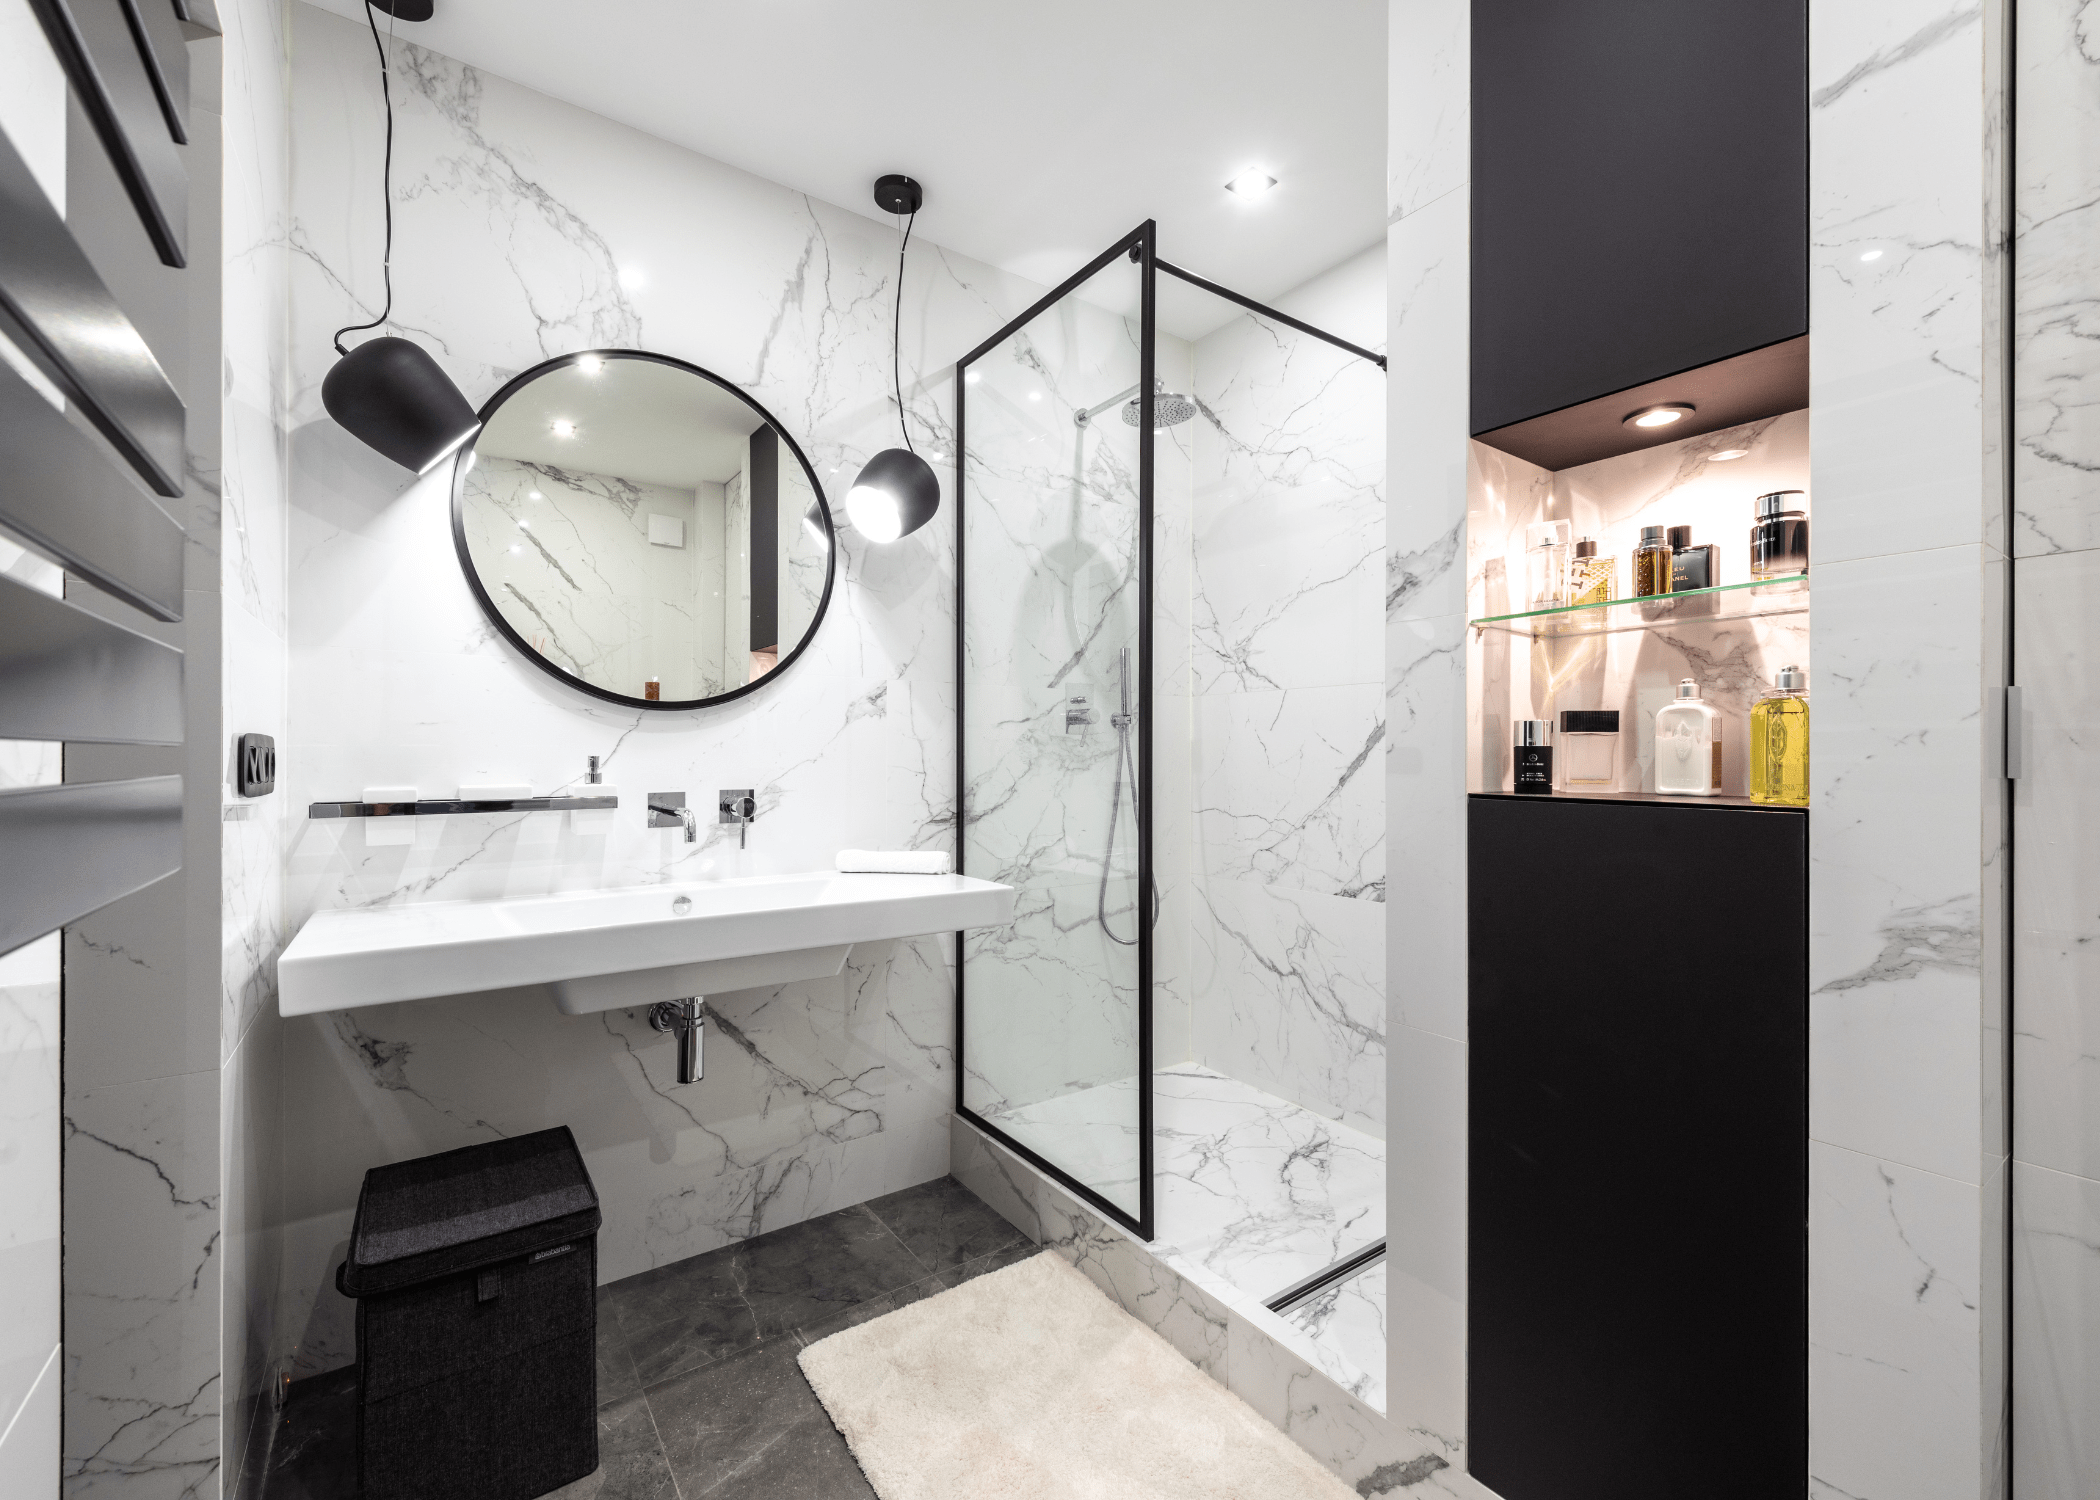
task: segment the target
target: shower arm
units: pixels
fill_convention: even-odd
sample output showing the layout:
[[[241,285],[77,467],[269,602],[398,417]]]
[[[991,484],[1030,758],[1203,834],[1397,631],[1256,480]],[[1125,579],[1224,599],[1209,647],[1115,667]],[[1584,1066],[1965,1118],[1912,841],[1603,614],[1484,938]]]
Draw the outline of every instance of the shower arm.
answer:
[[[1094,417],[1123,402],[1139,392],[1141,388],[1141,382],[1132,385],[1114,396],[1088,409],[1075,413],[1074,420],[1076,426],[1086,427]],[[1163,380],[1155,378],[1155,389],[1162,392],[1165,388]]]

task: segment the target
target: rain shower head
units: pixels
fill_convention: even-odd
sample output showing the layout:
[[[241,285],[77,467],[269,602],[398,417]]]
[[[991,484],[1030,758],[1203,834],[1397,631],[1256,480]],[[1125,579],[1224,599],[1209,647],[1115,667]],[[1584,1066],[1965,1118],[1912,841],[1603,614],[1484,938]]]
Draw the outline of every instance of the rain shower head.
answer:
[[[1155,430],[1180,425],[1196,415],[1197,406],[1191,397],[1168,391],[1163,381],[1155,380],[1154,408]],[[1142,418],[1141,402],[1134,397],[1138,387],[1132,386],[1095,406],[1074,413],[1075,425],[1083,428],[1089,425],[1093,418],[1120,402],[1124,402],[1122,417],[1124,424],[1134,428],[1140,425]]]

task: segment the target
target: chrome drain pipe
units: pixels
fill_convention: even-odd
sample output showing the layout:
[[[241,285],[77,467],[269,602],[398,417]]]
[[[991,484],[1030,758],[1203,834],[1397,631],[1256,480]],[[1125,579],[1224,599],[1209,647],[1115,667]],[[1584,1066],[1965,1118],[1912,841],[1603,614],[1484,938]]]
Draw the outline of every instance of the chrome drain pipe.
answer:
[[[656,1031],[676,1033],[678,1046],[678,1082],[682,1085],[698,1082],[704,1077],[703,1042],[705,1022],[703,1009],[704,997],[656,1002],[649,1011],[649,1023]]]

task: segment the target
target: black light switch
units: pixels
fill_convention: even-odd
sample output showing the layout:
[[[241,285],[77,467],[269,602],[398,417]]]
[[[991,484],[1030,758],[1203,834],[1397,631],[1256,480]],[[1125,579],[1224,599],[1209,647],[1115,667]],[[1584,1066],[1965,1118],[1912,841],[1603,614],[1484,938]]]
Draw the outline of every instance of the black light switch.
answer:
[[[243,734],[237,742],[236,771],[236,789],[242,797],[260,797],[273,792],[275,783],[276,759],[274,737],[262,734]]]

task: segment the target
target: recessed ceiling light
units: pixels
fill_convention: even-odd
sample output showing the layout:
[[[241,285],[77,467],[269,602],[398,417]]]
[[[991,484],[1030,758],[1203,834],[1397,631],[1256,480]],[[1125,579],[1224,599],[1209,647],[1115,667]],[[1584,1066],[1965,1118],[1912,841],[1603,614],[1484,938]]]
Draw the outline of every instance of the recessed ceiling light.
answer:
[[[602,358],[594,355],[582,355],[577,361],[579,370],[588,375],[596,375],[602,370],[604,363]]]
[[[1622,419],[1622,425],[1629,425],[1641,428],[1657,428],[1675,424],[1695,411],[1695,407],[1688,403],[1662,403],[1638,409]]]
[[[1884,253],[1882,249],[1876,248],[1862,252],[1859,258],[1862,262],[1871,262],[1881,258]]]
[[[544,497],[541,491],[533,490],[528,493],[528,498],[532,500],[542,500]]]
[[[522,530],[529,530],[531,522],[527,519],[519,519],[516,523],[517,527]]]
[[[967,384],[975,384],[980,382],[982,377],[981,372],[973,370],[967,373],[965,378]]]
[[[1249,169],[1240,173],[1224,185],[1242,199],[1254,200],[1262,197],[1278,185],[1275,178],[1257,169]]]
[[[1740,459],[1748,455],[1750,450],[1746,447],[1732,447],[1715,452],[1709,456],[1712,461],[1730,461]]]
[[[1032,401],[1040,401],[1042,398],[1042,392],[1038,390],[1029,392],[1028,399]]]
[[[557,437],[566,439],[576,436],[576,425],[572,420],[565,418],[554,418],[551,423],[551,432]]]
[[[645,284],[646,278],[645,273],[638,267],[629,266],[620,268],[618,275],[618,280],[621,287],[627,290],[636,290]]]

